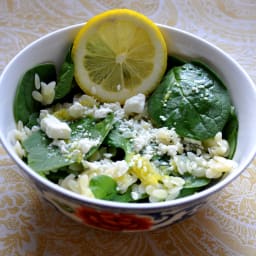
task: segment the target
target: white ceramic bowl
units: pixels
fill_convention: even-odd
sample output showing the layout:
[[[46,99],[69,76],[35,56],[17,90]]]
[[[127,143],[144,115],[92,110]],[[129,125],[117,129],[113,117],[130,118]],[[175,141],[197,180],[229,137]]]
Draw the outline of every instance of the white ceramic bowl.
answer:
[[[13,113],[13,102],[16,88],[19,80],[25,71],[42,62],[53,61],[59,66],[81,25],[74,25],[49,34],[30,44],[17,55],[5,68],[0,79],[0,138],[5,149],[39,191],[45,199],[52,203],[59,210],[72,218],[90,226],[107,230],[127,231],[151,230],[166,226],[183,219],[193,214],[217,192],[239,176],[252,160],[256,151],[256,91],[253,82],[239,64],[223,51],[211,44],[193,35],[175,28],[159,25],[167,43],[169,54],[186,56],[192,59],[201,60],[217,73],[227,87],[238,115],[239,123],[238,143],[234,158],[238,164],[237,170],[229,174],[215,185],[199,193],[183,198],[171,201],[156,203],[122,203],[86,198],[64,189],[40,176],[36,173],[18,157],[8,139],[8,133],[15,128]]]

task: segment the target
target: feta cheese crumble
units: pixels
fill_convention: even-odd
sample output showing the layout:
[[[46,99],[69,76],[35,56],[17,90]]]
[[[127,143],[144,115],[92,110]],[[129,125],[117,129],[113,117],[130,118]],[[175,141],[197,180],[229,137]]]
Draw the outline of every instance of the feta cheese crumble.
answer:
[[[47,115],[41,119],[40,124],[41,129],[46,133],[49,138],[56,139],[69,139],[71,134],[71,129],[66,122],[61,121],[54,116],[49,114]]]
[[[129,115],[130,114],[134,113],[139,114],[143,113],[144,109],[145,103],[146,98],[144,94],[139,93],[139,94],[136,95],[126,100],[124,105],[124,109],[125,113]]]

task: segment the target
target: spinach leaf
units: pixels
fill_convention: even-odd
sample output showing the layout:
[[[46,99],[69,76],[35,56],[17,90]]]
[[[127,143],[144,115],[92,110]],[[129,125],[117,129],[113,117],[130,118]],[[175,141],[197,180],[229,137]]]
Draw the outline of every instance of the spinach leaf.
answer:
[[[97,175],[99,176],[92,177],[89,183],[89,186],[92,192],[96,198],[114,201],[125,202],[129,202],[134,201],[131,196],[131,192],[130,189],[126,190],[128,191],[122,194],[117,191],[117,184],[115,180],[111,177],[106,175]]]
[[[44,175],[51,171],[56,171],[56,169],[67,166],[75,162],[75,159],[69,158],[61,153],[58,147],[51,145],[52,140],[46,137],[44,133],[40,131],[36,131],[29,136],[22,144],[24,148],[27,153],[27,162],[30,167],[35,171],[42,175]]]
[[[231,107],[230,99],[227,91],[220,80],[209,70],[200,64],[190,63],[183,64],[184,65],[171,69],[165,76],[160,84],[150,97],[148,103],[148,114],[154,124],[160,126],[175,127],[177,133],[183,137],[187,137],[199,140],[203,140],[209,138],[214,137],[216,133],[222,130],[228,120]]]
[[[117,122],[114,127],[110,132],[107,137],[104,143],[111,147],[113,147],[117,149],[122,149],[125,153],[125,159],[128,160],[128,159],[132,154],[132,144],[130,140],[130,139],[124,137],[122,133],[119,128],[120,126],[119,122],[118,124]]]
[[[181,189],[181,190],[177,198],[181,198],[183,197],[192,195],[199,191],[199,189],[197,188],[185,188]]]
[[[67,95],[68,95],[71,90],[72,90],[73,84],[74,68],[74,64],[71,57],[71,47],[68,52],[64,62],[61,67],[60,73],[58,78],[57,81],[55,92],[55,100],[58,100],[63,98]]]
[[[32,113],[29,117],[29,119],[26,125],[28,127],[33,127],[34,125],[38,125],[38,119],[39,113],[37,112]]]
[[[183,188],[180,192],[177,198],[180,198],[191,195],[197,192],[198,190],[198,188]]]
[[[30,117],[31,115],[38,116],[41,104],[32,98],[32,93],[35,89],[35,74],[39,75],[41,81],[48,83],[56,80],[56,72],[54,64],[50,63],[46,63],[37,66],[27,71],[20,80],[15,94],[13,110],[15,120],[17,123],[20,119],[24,125],[29,124]]]
[[[71,134],[70,145],[67,141],[67,147],[68,153],[62,153],[59,147],[52,145],[52,140],[47,137],[45,133],[38,131],[33,133],[23,142],[23,146],[27,154],[27,161],[29,166],[37,172],[43,174],[47,174],[51,171],[55,171],[60,168],[67,166],[74,163],[79,163],[83,159],[90,157],[100,146],[107,135],[111,129],[113,124],[113,115],[111,114],[101,121],[96,122],[93,118],[89,117],[79,120],[70,123],[70,127],[72,131]],[[93,147],[89,150],[85,156],[79,155],[74,156],[72,153],[74,149],[72,149],[72,143],[73,141],[82,139],[83,138],[97,139],[97,145]]]
[[[91,117],[87,117],[83,119],[73,122],[69,125],[72,131],[71,138],[71,140],[78,140],[85,137],[94,140],[96,139],[98,143],[95,147],[94,145],[85,156],[84,158],[86,159],[92,156],[97,150],[101,145],[106,137],[113,127],[114,121],[114,116],[111,112],[109,115],[107,115],[105,119],[98,121]]]
[[[92,177],[90,181],[89,186],[91,190],[95,197],[101,199],[105,199],[111,197],[116,193],[116,189],[117,185],[115,181],[111,177],[104,175],[97,175],[99,176]]]
[[[58,184],[59,180],[64,179],[70,174],[72,173],[73,174],[77,176],[78,175],[82,172],[80,172],[74,171],[74,170],[67,167],[58,169],[55,171],[52,170],[52,171],[45,175],[46,178],[51,181]]]
[[[202,177],[203,178],[193,176],[188,174],[186,174],[186,175],[182,177],[185,181],[185,183],[182,189],[179,194],[178,198],[179,198],[194,194],[195,193],[198,191],[199,191],[204,187],[208,186],[211,182],[211,179],[206,178]]]
[[[236,148],[237,143],[238,129],[238,120],[235,112],[232,110],[228,121],[223,130],[223,137],[228,141],[229,147],[229,153],[228,158],[231,159],[233,158]]]
[[[207,185],[211,182],[211,179],[206,178],[202,177],[197,177],[187,174],[183,176],[183,178],[185,181],[185,183],[183,187],[186,188],[198,188],[203,187]]]

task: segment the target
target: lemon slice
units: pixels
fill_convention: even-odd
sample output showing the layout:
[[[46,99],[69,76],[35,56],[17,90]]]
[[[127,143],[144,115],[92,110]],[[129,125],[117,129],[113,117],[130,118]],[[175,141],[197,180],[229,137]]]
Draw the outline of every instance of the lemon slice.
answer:
[[[163,37],[158,27],[149,19],[143,15],[134,11],[125,9],[114,9],[100,14],[90,19],[81,29],[75,37],[72,50],[72,58],[74,62],[75,70],[75,80],[84,92],[95,97],[101,101],[106,102],[114,102],[118,101],[122,103],[128,98],[139,93],[150,94],[160,81],[166,69],[167,61],[167,48]]]

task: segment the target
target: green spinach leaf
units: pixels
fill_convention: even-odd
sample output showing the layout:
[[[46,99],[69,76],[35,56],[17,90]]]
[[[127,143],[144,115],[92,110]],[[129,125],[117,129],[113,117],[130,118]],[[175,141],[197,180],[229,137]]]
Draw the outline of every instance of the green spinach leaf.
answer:
[[[84,158],[88,158],[92,156],[98,149],[101,145],[106,137],[109,133],[113,127],[114,121],[114,114],[110,113],[102,120],[98,121],[91,117],[87,117],[83,119],[74,122],[70,124],[70,127],[72,131],[71,138],[72,136],[71,140],[78,140],[84,137],[94,140],[97,140],[97,145],[92,147],[89,151]]]
[[[188,196],[193,194],[197,192],[198,190],[198,188],[185,188],[181,189],[181,190],[177,198],[180,198]]]
[[[67,141],[66,147],[68,151],[67,153],[62,153],[59,147],[53,145],[52,140],[47,137],[45,133],[38,131],[33,133],[23,142],[23,146],[27,154],[27,161],[29,166],[37,172],[43,174],[47,174],[51,171],[55,171],[60,168],[67,166],[74,163],[79,163],[83,159],[90,157],[100,146],[107,135],[111,129],[113,124],[113,115],[111,114],[104,119],[100,121],[96,122],[93,118],[89,117],[79,120],[70,123],[70,127],[72,131],[71,134],[70,145]],[[72,155],[74,149],[76,148],[72,148],[72,143],[73,141],[82,139],[83,138],[97,139],[97,144],[90,149],[85,156],[81,155]]]
[[[211,179],[206,178],[202,177],[197,177],[190,175],[186,174],[188,175],[184,175],[183,178],[185,181],[185,183],[183,187],[186,188],[198,188],[206,186],[211,182]]]
[[[229,147],[229,153],[228,158],[231,159],[232,159],[235,153],[236,148],[237,144],[238,128],[238,120],[235,112],[232,110],[229,118],[223,130],[223,137],[228,141]]]
[[[24,125],[29,124],[30,118],[31,115],[38,116],[41,104],[32,98],[32,93],[35,89],[35,74],[39,75],[41,81],[48,83],[52,81],[56,81],[56,70],[54,64],[50,63],[46,63],[37,66],[27,71],[19,82],[16,92],[14,102],[13,111],[15,120],[17,123],[20,119]]]
[[[221,81],[209,70],[200,64],[191,63],[187,63],[183,65],[172,69],[165,75],[163,80],[150,97],[148,103],[148,112],[149,116],[155,125],[160,126],[175,127],[177,133],[183,137],[187,137],[199,140],[203,140],[209,138],[214,137],[216,133],[222,130],[228,120],[231,107],[230,99],[227,91]]]
[[[203,188],[207,186],[211,183],[211,180],[207,178],[201,177],[203,178],[193,176],[188,174],[186,174],[186,175],[182,177],[185,181],[185,183],[182,189],[179,194],[178,198],[184,197],[190,195],[191,195],[199,191]]]
[[[104,143],[111,147],[113,147],[117,149],[122,149],[125,153],[125,157],[127,160],[132,153],[132,144],[130,140],[130,139],[127,138],[123,136],[123,135],[119,128],[121,124],[117,123],[115,125],[108,135]]]
[[[45,175],[46,178],[51,181],[58,184],[59,180],[61,180],[65,179],[68,175],[72,173],[73,174],[76,176],[80,174],[82,172],[80,171],[74,170],[72,167],[72,169],[68,166],[63,168],[58,169],[55,171],[52,170],[52,171]],[[82,171],[82,167],[81,165],[81,169]]]
[[[68,52],[64,62],[61,67],[60,73],[58,77],[55,92],[55,100],[58,100],[63,98],[67,95],[68,95],[71,90],[72,90],[73,86],[74,66],[74,64],[71,57],[71,47]]]
[[[48,174],[51,171],[56,171],[56,169],[67,166],[75,162],[75,159],[69,158],[61,153],[58,147],[51,145],[52,140],[46,137],[44,133],[40,131],[37,131],[31,134],[23,143],[23,147],[27,153],[27,162],[30,167],[35,171],[42,175]]]
[[[99,199],[103,199],[113,201],[126,202],[130,202],[134,201],[131,196],[131,192],[130,189],[126,190],[128,191],[122,194],[117,191],[117,184],[115,180],[109,176],[105,175],[99,175],[92,178],[91,179],[89,183],[89,186],[91,190],[95,197]]]

